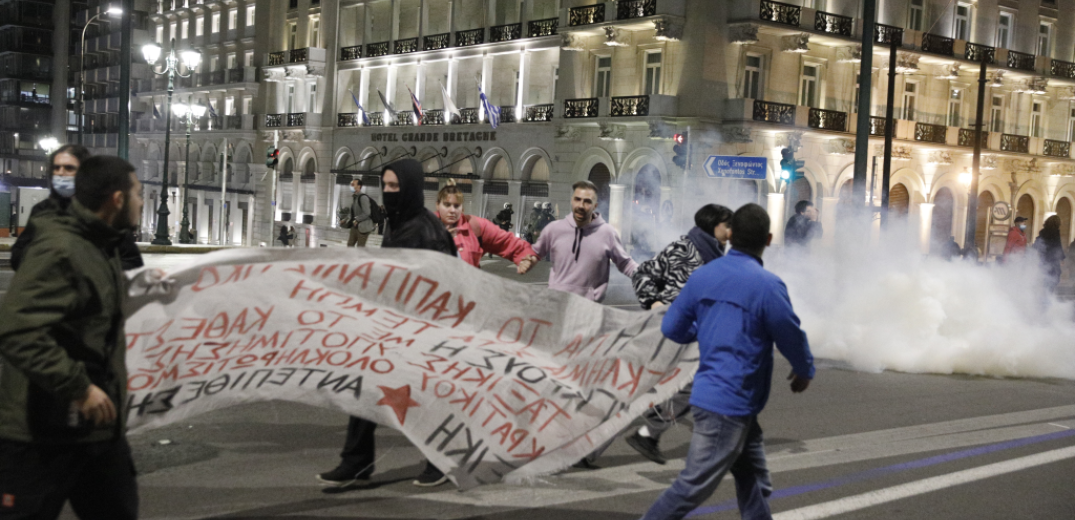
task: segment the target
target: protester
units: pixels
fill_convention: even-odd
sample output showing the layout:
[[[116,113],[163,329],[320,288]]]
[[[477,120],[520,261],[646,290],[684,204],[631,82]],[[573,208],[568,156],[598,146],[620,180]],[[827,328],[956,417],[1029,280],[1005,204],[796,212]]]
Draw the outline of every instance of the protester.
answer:
[[[365,192],[360,178],[355,177],[350,184],[353,195],[351,205],[345,210],[346,214],[341,220],[341,226],[350,230],[347,247],[364,247],[370,234],[376,230],[376,222],[373,216],[376,204]]]
[[[480,269],[480,260],[485,253],[495,254],[516,264],[518,274],[526,274],[538,260],[530,245],[523,240],[503,230],[484,218],[464,214],[462,208],[464,201],[464,194],[456,185],[446,185],[438,192],[436,204],[438,217],[453,238],[459,255],[466,262]]]
[[[814,240],[822,236],[823,232],[821,225],[818,221],[819,213],[813,203],[807,200],[801,200],[795,204],[795,214],[788,221],[785,227],[784,235],[785,243],[789,246],[807,247]]]
[[[553,264],[548,285],[552,289],[573,293],[598,302],[603,301],[609,279],[609,260],[613,262],[619,271],[629,277],[636,271],[637,264],[627,253],[616,230],[602,219],[595,209],[598,201],[596,185],[588,181],[580,181],[573,184],[572,215],[547,225],[533,249],[540,258],[549,258]]]
[[[289,247],[290,234],[288,230],[288,225],[282,225],[279,232],[278,239],[284,247]]]
[[[17,270],[21,264],[27,249],[35,235],[35,218],[39,216],[67,210],[75,193],[75,177],[81,163],[90,157],[90,153],[84,146],[69,144],[58,149],[50,155],[49,160],[51,167],[49,180],[50,194],[48,198],[36,204],[31,210],[30,217],[26,227],[12,246],[10,262],[13,270]],[[142,267],[144,263],[134,239],[133,231],[129,236],[125,235],[119,248],[123,269],[128,270]]]
[[[640,264],[632,277],[632,284],[643,309],[660,308],[674,301],[693,272],[698,268],[723,256],[726,243],[731,235],[730,222],[734,213],[726,207],[709,203],[695,213],[694,219],[696,226],[678,240],[673,242],[654,258]],[[626,439],[628,444],[645,457],[659,464],[665,464],[666,460],[659,448],[660,436],[690,411],[691,384],[670,398],[667,404],[654,406],[643,414],[646,424]]]
[[[437,215],[424,207],[424,172],[420,163],[412,159],[404,159],[389,164],[381,173],[383,190],[382,194],[387,220],[382,248],[424,249],[456,256],[457,252],[455,242]],[[342,485],[369,480],[375,469],[375,437],[376,423],[356,417],[350,417],[344,449],[341,453],[341,462],[335,469],[318,475],[318,479],[327,483]],[[424,470],[413,483],[418,486],[429,487],[441,485],[449,480],[444,473],[427,461]]]
[[[510,231],[513,226],[512,222],[513,216],[512,203],[505,203],[502,210],[495,217],[495,222],[503,231]]]
[[[669,308],[662,322],[662,331],[669,339],[683,344],[699,341],[700,361],[690,402],[693,408],[694,430],[684,469],[644,516],[642,520],[681,519],[710,497],[729,469],[734,477],[741,516],[750,519],[771,518],[767,497],[771,494],[772,488],[765,460],[762,431],[756,419],[768,400],[773,368],[773,342],[792,365],[791,390],[796,393],[806,390],[815,372],[807,338],[793,309],[784,283],[777,276],[763,269],[762,254],[771,240],[769,217],[765,209],[755,204],[747,204],[736,211],[732,218],[732,250],[720,261],[710,263],[698,269]]]
[[[1051,292],[1055,292],[1059,284],[1062,267],[1065,257],[1060,233],[1061,221],[1059,215],[1053,215],[1046,219],[1033,247],[1038,254],[1045,276],[1046,286]]]
[[[1002,258],[1003,262],[1007,262],[1014,256],[1025,254],[1027,246],[1027,239],[1026,235],[1027,221],[1026,217],[1019,216],[1014,219],[1014,226],[1010,228]]]
[[[126,279],[122,271],[119,246],[140,220],[142,205],[141,186],[131,165],[118,157],[93,157],[81,162],[75,181],[75,196],[64,211],[47,211],[36,216],[36,236],[26,250],[22,269],[16,272],[0,309],[0,355],[3,359],[0,379],[0,518],[56,519],[67,501],[80,519],[137,519],[138,495],[132,456],[126,438],[127,393],[126,344],[123,309],[127,296]]]
[[[556,220],[556,218],[552,210],[552,206],[550,202],[546,202],[542,204],[542,210],[535,228],[534,237],[535,243],[540,237],[540,235],[548,225]]]
[[[960,258],[963,252],[962,249],[956,241],[954,236],[949,236],[946,242],[940,246],[938,254],[941,258],[950,261],[954,258]]]

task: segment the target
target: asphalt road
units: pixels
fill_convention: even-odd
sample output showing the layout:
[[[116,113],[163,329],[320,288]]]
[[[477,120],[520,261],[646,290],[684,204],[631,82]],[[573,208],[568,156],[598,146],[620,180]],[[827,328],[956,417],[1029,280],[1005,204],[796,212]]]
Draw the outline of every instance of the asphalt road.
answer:
[[[771,502],[776,520],[816,518],[851,519],[1075,519],[1075,381],[855,372],[821,359],[817,377],[806,394],[792,395],[783,381],[775,381],[771,400],[761,418],[775,490]],[[143,519],[344,519],[625,520],[639,518],[682,468],[690,437],[689,422],[672,429],[661,442],[671,461],[663,467],[644,460],[621,440],[616,441],[593,470],[571,470],[525,486],[493,485],[462,493],[447,485],[432,489],[415,488],[410,482],[421,470],[423,457],[400,433],[381,427],[377,436],[379,460],[372,484],[361,488],[332,488],[320,485],[313,476],[334,467],[345,434],[346,416],[291,403],[273,402],[235,407],[130,437],[140,474],[141,507]],[[713,498],[694,513],[699,519],[738,519],[732,481],[726,480]],[[606,304],[634,307],[627,279],[616,275]],[[484,266],[488,271],[530,283],[543,283],[547,267],[520,278],[501,261]],[[184,262],[182,255],[146,258],[151,265],[166,267]],[[787,373],[788,365],[778,358],[776,374]]]

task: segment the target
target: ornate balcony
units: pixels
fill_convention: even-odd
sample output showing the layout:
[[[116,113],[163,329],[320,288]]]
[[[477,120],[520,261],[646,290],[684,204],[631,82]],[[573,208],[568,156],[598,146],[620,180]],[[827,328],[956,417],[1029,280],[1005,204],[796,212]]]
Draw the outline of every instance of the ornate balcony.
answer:
[[[306,113],[287,113],[287,127],[306,126]]]
[[[423,116],[420,123],[424,126],[431,125],[445,125],[445,115],[444,110],[440,109],[428,110],[423,112]]]
[[[309,48],[302,48],[300,49],[294,49],[290,51],[290,63],[296,63],[308,61],[309,57]]]
[[[415,120],[414,113],[409,111],[398,111],[395,116],[392,122],[391,121],[391,126],[415,126]]]
[[[416,52],[418,51],[418,37],[394,41],[393,52],[395,54],[404,54]]]
[[[341,61],[345,61],[358,59],[362,58],[362,48],[361,44],[356,46],[341,48]]]
[[[656,15],[656,0],[619,0],[617,8],[617,19],[622,20],[647,17]]]
[[[209,83],[213,85],[219,85],[225,83],[227,71],[223,70],[218,70],[210,72]]]
[[[796,27],[800,26],[801,11],[801,7],[770,0],[762,0],[760,10],[760,19],[764,21],[770,21],[781,24]]]
[[[551,121],[554,116],[554,104],[540,104],[526,107],[524,117],[524,122],[544,122]]]
[[[369,112],[366,114],[370,122],[369,126],[384,126],[384,112]]]
[[[389,42],[384,42],[372,43],[366,45],[365,54],[369,58],[385,56],[390,54]]]
[[[579,99],[571,99],[565,100],[565,109],[564,118],[594,118],[598,117],[599,102],[598,98],[583,98]]]
[[[465,30],[456,32],[455,47],[463,47],[477,45],[484,43],[484,28],[477,28],[479,29]]]
[[[227,70],[227,83],[241,83],[247,81],[254,81],[253,73],[256,69],[251,68],[251,73],[248,78],[245,68],[236,68]]]
[[[538,37],[549,36],[557,34],[559,18],[552,18],[548,19],[528,21],[528,28],[527,37]]]
[[[272,66],[285,65],[287,56],[285,51],[280,52],[273,52],[268,55],[267,65]]]
[[[1009,134],[1002,134],[1000,144],[1000,150],[1006,152],[1029,153],[1029,137]]]
[[[1033,72],[1035,71],[1036,59],[1035,55],[1009,50],[1008,52],[1007,65],[1008,68]]]
[[[490,27],[490,43],[502,42],[514,40],[521,38],[521,24],[517,23],[515,24],[509,24],[498,26]]]
[[[359,113],[338,113],[337,126],[340,127],[355,127],[359,126]]]
[[[903,41],[903,28],[882,24],[875,24],[875,43],[881,44],[901,46]]]
[[[1075,63],[1068,62],[1054,59],[1051,62],[1050,72],[1052,76],[1071,79],[1075,79]]]
[[[238,130],[242,129],[242,115],[224,115],[223,125],[224,129],[231,130]]]
[[[943,125],[935,125],[923,123],[916,123],[915,128],[915,133],[914,140],[919,141],[941,144],[946,144],[947,127]]]
[[[477,108],[464,108],[460,110],[460,124],[477,124],[481,122],[479,116],[479,112]]]
[[[966,60],[977,62],[984,62],[988,64],[993,64],[995,61],[995,49],[993,47],[967,42],[964,56]]]
[[[1070,149],[1071,143],[1066,141],[1061,141],[1046,139],[1044,142],[1043,155],[1047,156],[1069,158],[1070,156]]]
[[[810,108],[808,116],[808,124],[810,128],[833,131],[844,132],[847,130],[847,113],[835,111],[814,108]]]
[[[265,114],[265,128],[278,128],[283,126],[284,118],[285,114]]]
[[[795,122],[795,112],[796,108],[794,105],[778,103],[768,102],[760,100],[754,100],[752,119],[756,121],[793,125]]]
[[[430,51],[444,49],[450,47],[450,33],[439,34],[426,36],[425,35],[423,49],[425,51]]]
[[[605,4],[600,4],[571,8],[569,11],[569,25],[570,27],[602,23],[605,21]]]
[[[975,145],[974,141],[975,131],[974,129],[960,128],[958,138],[958,146],[965,147],[972,147]],[[981,147],[984,149],[988,148],[988,144],[989,132],[983,130],[981,137]]]
[[[815,30],[825,33],[850,37],[852,34],[853,18],[834,14],[821,11],[817,11],[815,18]]]
[[[953,56],[954,52],[954,39],[928,33],[922,34],[922,42],[921,51],[947,56]]]
[[[515,110],[517,108],[514,106],[501,106],[500,109],[501,118],[500,121],[502,123],[513,123],[517,122]]]
[[[615,117],[647,116],[649,112],[650,99],[648,95],[638,96],[616,97],[611,98],[611,109],[610,116]]]

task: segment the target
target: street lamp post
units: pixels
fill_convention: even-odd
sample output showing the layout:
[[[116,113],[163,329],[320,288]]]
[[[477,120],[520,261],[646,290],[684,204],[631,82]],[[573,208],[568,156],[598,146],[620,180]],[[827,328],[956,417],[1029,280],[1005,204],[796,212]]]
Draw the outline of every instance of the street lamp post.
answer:
[[[174,112],[180,119],[186,123],[186,155],[184,173],[184,183],[182,196],[184,200],[183,209],[183,215],[180,227],[180,243],[185,244],[189,244],[193,242],[189,229],[190,224],[189,219],[189,206],[186,202],[188,194],[189,182],[189,150],[192,127],[195,119],[199,119],[203,116],[207,110],[205,106],[196,104],[190,105],[180,103],[172,106]]]
[[[116,7],[111,7],[105,11],[99,13],[88,19],[81,33],[81,39],[80,52],[81,50],[78,101],[78,144],[83,144],[84,121],[84,96],[85,74],[85,35],[89,26],[103,14],[107,14],[117,16],[122,15],[123,9]]]
[[[174,37],[170,42],[170,48],[165,60],[165,67],[163,71],[153,73],[159,75],[167,75],[167,105],[165,109],[166,126],[163,179],[161,194],[161,202],[157,212],[158,216],[157,229],[152,244],[159,245],[171,245],[168,228],[168,217],[170,213],[167,203],[168,198],[169,178],[168,166],[169,162],[171,123],[171,102],[174,89],[174,79],[177,75],[184,78],[191,76],[201,60],[201,55],[197,51],[189,50],[181,52],[184,64],[188,70],[187,74],[183,75],[178,72],[179,60],[176,55]],[[143,54],[146,60],[151,66],[155,64],[161,56],[162,48],[153,42],[142,47]]]

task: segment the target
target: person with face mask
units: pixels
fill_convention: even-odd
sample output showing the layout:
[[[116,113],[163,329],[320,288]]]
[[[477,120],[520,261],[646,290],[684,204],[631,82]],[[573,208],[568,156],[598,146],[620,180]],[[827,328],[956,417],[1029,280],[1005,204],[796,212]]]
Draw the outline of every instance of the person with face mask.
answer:
[[[457,186],[450,184],[439,190],[437,198],[437,215],[453,238],[461,259],[474,266],[480,268],[480,260],[485,253],[495,254],[516,264],[518,274],[525,274],[537,261],[537,257],[528,243],[503,230],[488,220],[463,213],[464,194]]]
[[[33,207],[26,227],[11,248],[11,265],[13,270],[18,270],[23,261],[27,249],[35,236],[35,221],[36,217],[57,212],[63,212],[67,210],[75,193],[75,179],[81,163],[91,157],[90,152],[82,145],[70,144],[58,149],[48,157],[51,168],[49,180],[50,196]],[[144,265],[140,252],[135,243],[133,232],[129,236],[125,236],[120,246],[121,261],[124,270],[136,269]]]
[[[1016,225],[1010,228],[1002,258],[1003,262],[1007,262],[1014,256],[1020,256],[1024,254],[1026,250],[1028,241],[1026,235],[1027,221],[1026,217],[1019,216],[1015,218],[1014,223]]]
[[[351,181],[352,203],[341,220],[341,226],[350,229],[347,247],[364,247],[370,234],[377,229],[377,223],[374,218],[374,208],[376,204],[369,195],[365,194],[361,179],[356,177]]]
[[[67,501],[78,518],[132,520],[138,518],[138,494],[131,451],[126,439],[127,387],[125,320],[123,308],[127,298],[127,281],[122,271],[118,247],[139,223],[142,207],[142,189],[132,165],[121,158],[101,156],[82,161],[75,179],[75,193],[65,210],[44,212],[35,217],[35,238],[27,248],[22,268],[15,273],[5,298],[0,303],[0,381],[0,497],[0,518],[56,519]]]

